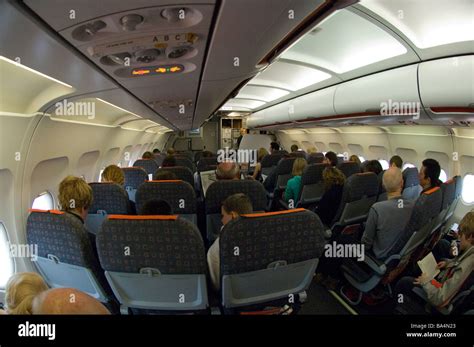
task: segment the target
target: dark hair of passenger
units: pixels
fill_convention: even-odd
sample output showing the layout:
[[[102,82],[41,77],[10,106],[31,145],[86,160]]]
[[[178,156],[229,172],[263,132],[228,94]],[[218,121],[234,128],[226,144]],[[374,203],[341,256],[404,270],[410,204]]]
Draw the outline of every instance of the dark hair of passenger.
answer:
[[[271,142],[270,146],[271,150],[276,151],[280,150],[280,147],[278,143],[276,142]]]
[[[207,158],[214,157],[214,154],[212,152],[208,151],[203,151],[201,155],[201,158]]]
[[[325,168],[322,173],[323,179],[324,191],[328,191],[329,190],[335,185],[343,186],[345,184],[346,178],[342,171],[335,167],[331,166]]]
[[[377,175],[384,171],[383,170],[382,166],[378,160],[370,160],[364,167],[364,172],[372,172],[376,174]]]
[[[439,179],[440,174],[441,170],[440,164],[435,159],[427,158],[429,159],[425,159],[422,163],[422,166],[425,168],[424,171],[425,178],[430,178],[431,186],[431,187],[435,187],[440,186],[442,182]]]
[[[144,154],[143,152],[142,159],[154,159],[154,154],[152,152],[148,151],[147,150]]]
[[[338,163],[338,159],[336,153],[330,151],[325,154],[326,159],[329,160],[331,166],[336,167]]]
[[[174,156],[170,155],[169,155],[167,156],[166,156],[162,163],[162,167],[172,167],[176,166],[176,158]]]
[[[403,161],[401,157],[397,155],[395,155],[391,157],[389,161],[389,165],[392,166],[393,163],[394,165],[400,169],[402,169]]]
[[[154,180],[176,180],[178,179],[176,175],[172,172],[167,170],[158,170],[154,176]]]
[[[166,201],[159,199],[153,199],[146,201],[141,210],[141,215],[169,215],[173,214],[172,208],[171,207]]]
[[[296,144],[293,144],[290,148],[291,152],[294,152],[298,151],[298,147],[299,148]]]
[[[153,151],[153,154],[159,154],[162,152],[158,149],[156,147]]]
[[[253,211],[252,203],[248,196],[242,193],[238,193],[230,196],[225,199],[222,205],[223,209],[228,213],[234,212],[239,215],[252,213]]]

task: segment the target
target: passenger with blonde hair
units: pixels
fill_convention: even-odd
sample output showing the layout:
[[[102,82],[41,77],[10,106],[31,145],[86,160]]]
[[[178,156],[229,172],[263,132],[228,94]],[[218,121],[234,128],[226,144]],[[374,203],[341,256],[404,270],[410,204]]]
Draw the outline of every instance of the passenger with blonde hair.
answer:
[[[249,178],[261,181],[262,179],[262,169],[261,162],[263,158],[264,157],[269,154],[267,150],[266,149],[262,147],[261,149],[260,147],[257,153],[257,161],[256,165],[254,169],[253,175],[249,176]]]
[[[120,168],[116,165],[108,165],[110,166],[106,167],[102,173],[102,182],[106,182],[120,184],[118,185],[123,186],[125,182],[125,177],[123,172],[121,168]]]
[[[18,273],[11,276],[6,285],[5,292],[5,311],[0,310],[0,314],[10,314],[19,315],[32,314],[32,307],[33,299],[39,294],[49,289],[48,286],[39,274],[32,272],[21,272],[23,273]]]
[[[308,155],[314,154],[317,153],[317,149],[316,146],[311,146],[306,149],[308,150],[306,150]]]
[[[82,178],[69,175],[59,184],[59,201],[62,211],[66,212],[75,216],[83,223],[87,216],[89,207],[92,205],[93,199],[92,189]]]
[[[288,180],[286,189],[284,195],[284,199],[288,204],[291,200],[293,203],[294,207],[298,201],[300,192],[301,190],[302,184],[301,180],[302,174],[307,165],[307,161],[303,158],[296,158],[293,164],[292,173],[292,179]]]
[[[352,155],[349,157],[349,161],[357,163],[359,166],[360,168],[361,163],[360,158],[356,155]]]
[[[323,170],[323,175],[324,193],[319,203],[318,207],[315,211],[319,216],[323,224],[330,227],[339,207],[342,197],[343,189],[346,179],[344,174],[340,170],[335,167],[328,167]]]

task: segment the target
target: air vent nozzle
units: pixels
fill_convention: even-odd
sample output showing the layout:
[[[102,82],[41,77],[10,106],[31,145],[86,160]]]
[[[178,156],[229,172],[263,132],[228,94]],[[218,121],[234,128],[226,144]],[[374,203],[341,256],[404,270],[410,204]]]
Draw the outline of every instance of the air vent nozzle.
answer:
[[[136,26],[142,23],[144,19],[141,15],[135,14],[131,14],[124,16],[119,20],[122,25],[123,30],[128,31],[134,31],[136,30]]]

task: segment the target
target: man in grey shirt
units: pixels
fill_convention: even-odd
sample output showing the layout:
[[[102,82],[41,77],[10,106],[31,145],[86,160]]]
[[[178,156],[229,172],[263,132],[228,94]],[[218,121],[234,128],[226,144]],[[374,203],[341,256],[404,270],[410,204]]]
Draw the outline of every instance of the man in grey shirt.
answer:
[[[403,178],[401,170],[397,167],[391,167],[383,174],[383,184],[387,192],[387,200],[375,203],[370,209],[363,236],[362,241],[366,249],[371,249],[377,259],[385,259],[391,255],[391,251],[404,229],[410,218],[414,204],[414,202],[402,198]]]

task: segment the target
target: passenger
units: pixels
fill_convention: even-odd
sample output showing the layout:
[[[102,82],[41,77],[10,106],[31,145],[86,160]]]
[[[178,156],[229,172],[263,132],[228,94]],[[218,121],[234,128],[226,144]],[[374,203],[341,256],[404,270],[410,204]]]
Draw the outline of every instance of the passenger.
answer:
[[[148,151],[147,150],[144,154],[143,152],[142,159],[155,159],[155,157],[153,153]]]
[[[87,216],[89,207],[90,207],[93,201],[92,188],[81,178],[73,176],[68,176],[59,184],[59,203],[63,211],[77,217],[83,225]]]
[[[359,166],[359,167],[361,166],[361,162],[358,156],[356,155],[352,155],[349,157],[349,161],[357,163]]]
[[[116,165],[108,165],[110,166],[106,167],[102,173],[102,182],[109,183],[115,183],[123,187],[125,182],[125,177],[123,172],[121,168],[120,168]],[[129,201],[129,213],[132,214],[136,214],[136,206],[134,202],[130,200]]]
[[[296,152],[298,151],[299,147],[295,144],[293,144],[290,149],[291,149],[291,153]]]
[[[288,180],[286,189],[284,193],[284,198],[285,202],[289,203],[291,199],[292,203],[293,201],[293,206],[296,206],[302,186],[301,178],[304,170],[307,165],[307,161],[302,158],[296,158],[293,164],[292,173],[292,178]]]
[[[455,258],[438,262],[437,267],[441,272],[433,279],[429,278],[426,273],[422,273],[419,277],[404,277],[396,284],[395,293],[407,295],[414,298],[413,287],[419,287],[423,289],[427,297],[429,303],[434,306],[441,307],[447,305],[450,301],[458,292],[471,274],[474,268],[474,211],[470,211],[464,216],[459,225],[459,231],[458,236],[460,241],[459,248],[459,254]]]
[[[232,161],[226,161],[219,163],[216,170],[216,178],[219,180],[239,180],[241,177],[240,168],[238,164]]]
[[[164,159],[161,166],[162,168],[167,167],[172,167],[176,166],[176,158],[173,156],[168,154]]]
[[[390,167],[399,167],[397,168],[402,169],[403,161],[401,157],[397,155],[395,155],[390,158],[389,163]]]
[[[330,151],[325,154],[325,159],[324,157],[323,163],[328,164],[333,167],[336,167],[338,164],[338,160],[337,156],[334,152]]]
[[[169,149],[168,147],[167,154],[168,156],[172,156],[176,154],[175,149],[171,147]]]
[[[322,223],[330,228],[334,218],[338,210],[342,197],[344,184],[346,179],[344,174],[338,169],[334,167],[328,167],[323,170],[323,175],[324,193],[315,212],[318,214]]]
[[[159,170],[155,175],[154,179],[157,180],[167,181],[168,180],[176,180],[178,179],[176,175],[172,172],[167,170]]]
[[[8,281],[5,288],[5,311],[0,310],[0,314],[24,315],[28,314],[32,314],[32,304],[34,297],[49,288],[43,279],[39,274],[32,272],[21,272],[23,273],[18,273],[11,276]]]
[[[172,215],[173,213],[171,206],[165,201],[160,199],[152,199],[147,201],[146,201],[141,210],[141,215]]]
[[[95,314],[108,315],[110,313],[106,307],[96,299],[74,288],[54,288],[37,295],[33,301],[33,314],[37,315],[54,314],[72,314],[70,315]]]
[[[276,152],[280,150],[280,147],[278,143],[276,142],[271,142],[270,147],[270,152],[272,155],[275,151]]]
[[[402,199],[403,179],[401,170],[397,167],[390,167],[383,175],[383,184],[387,193],[387,200],[373,204],[369,212],[364,232],[361,240],[367,250],[371,250],[377,259],[383,260],[392,255],[391,251],[399,238],[409,220],[414,206],[413,201]]]
[[[153,151],[153,154],[156,155],[160,154],[162,152],[158,149],[156,147]]]
[[[264,148],[260,148],[257,153],[257,161],[256,165],[254,169],[253,175],[249,176],[249,178],[260,181],[262,181],[262,171],[261,162],[263,158],[264,157],[269,154],[267,150]]]
[[[317,153],[317,148],[315,146],[311,146],[307,148],[307,154],[309,155]]]
[[[227,197],[224,201],[221,208],[223,228],[231,221],[243,214],[249,214],[253,212],[252,202],[246,194],[239,193]],[[219,291],[220,285],[220,263],[219,240],[219,236],[210,247],[207,254],[207,258],[211,280],[215,289]]]
[[[376,174],[378,176],[382,171],[383,173],[383,169],[379,161],[377,160],[371,160],[367,162],[364,167],[363,172],[372,172]]]
[[[422,163],[422,167],[420,168],[419,175],[420,184],[423,189],[420,195],[427,191],[435,187],[439,187],[442,183],[439,179],[441,169],[439,164],[437,160],[431,159],[425,159]]]

